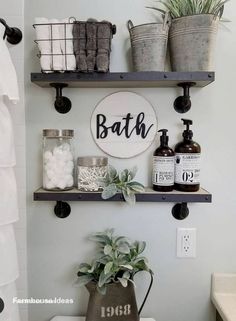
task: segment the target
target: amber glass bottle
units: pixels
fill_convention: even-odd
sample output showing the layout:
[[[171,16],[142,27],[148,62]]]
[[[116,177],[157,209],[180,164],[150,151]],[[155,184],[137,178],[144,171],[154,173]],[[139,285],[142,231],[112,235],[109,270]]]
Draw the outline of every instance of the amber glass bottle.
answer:
[[[184,140],[176,145],[175,150],[175,189],[180,191],[189,192],[194,192],[199,190],[200,186],[200,163],[201,149],[200,145],[192,140],[193,136],[193,132],[190,129],[190,125],[193,124],[192,120],[182,119],[185,126],[186,124],[186,129],[183,133]]]
[[[174,167],[175,161],[174,152],[168,145],[168,139],[169,139],[167,135],[168,130],[166,129],[162,129],[158,131],[162,133],[162,134],[160,138],[160,145],[155,151],[153,157],[153,189],[156,191],[168,192],[173,190],[174,186]]]

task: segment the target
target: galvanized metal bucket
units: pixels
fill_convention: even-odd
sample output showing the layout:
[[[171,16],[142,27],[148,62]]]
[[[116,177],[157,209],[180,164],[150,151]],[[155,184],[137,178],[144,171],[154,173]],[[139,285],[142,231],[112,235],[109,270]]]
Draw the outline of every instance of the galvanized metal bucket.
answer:
[[[107,285],[107,290],[105,295],[102,295],[97,289],[95,282],[91,282],[86,285],[87,290],[89,291],[90,295],[86,316],[86,321],[139,321],[139,314],[140,314],[148,296],[153,282],[153,276],[150,272],[151,277],[151,281],[147,292],[144,300],[139,310],[138,311],[135,294],[134,287],[133,283],[129,282],[127,287],[123,287],[120,283],[112,283]]]
[[[134,26],[130,19],[127,24],[130,35],[131,47],[132,55],[133,67],[135,71],[164,71],[167,50],[167,46],[169,27],[169,17],[170,16],[166,15],[163,23],[153,23],[145,24]]]
[[[197,15],[187,16],[174,19],[172,21],[169,34],[170,50],[170,57],[172,69],[174,71],[208,71],[213,70],[213,58],[218,27],[219,21],[219,17],[211,14],[201,14]]]

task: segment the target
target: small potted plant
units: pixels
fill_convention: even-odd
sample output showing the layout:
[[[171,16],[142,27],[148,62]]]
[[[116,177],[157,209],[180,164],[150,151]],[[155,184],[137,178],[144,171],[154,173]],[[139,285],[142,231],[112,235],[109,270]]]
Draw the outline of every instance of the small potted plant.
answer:
[[[104,199],[108,199],[120,192],[123,196],[125,201],[130,205],[134,205],[136,201],[135,193],[140,193],[145,191],[144,187],[141,183],[132,180],[135,178],[138,169],[136,166],[131,169],[125,169],[119,173],[117,171],[113,166],[109,166],[107,173],[104,177],[99,180],[102,187],[103,187],[102,198]]]
[[[97,255],[90,264],[86,263],[82,263],[79,267],[77,284],[86,286],[90,294],[89,302],[86,317],[86,321],[97,321],[101,319],[106,320],[114,316],[117,320],[121,320],[139,321],[139,315],[144,305],[151,288],[153,280],[153,274],[148,265],[147,260],[142,254],[146,246],[146,242],[130,242],[125,236],[115,236],[113,228],[104,232],[93,235],[90,239],[96,242],[97,246]],[[146,271],[150,273],[151,277],[151,282],[143,303],[138,312],[134,290],[134,275],[141,271]]]
[[[222,16],[225,3],[230,0],[160,0],[158,6],[148,8],[156,10],[164,14],[169,13],[172,19],[169,33],[170,55],[172,70],[175,71],[208,71],[213,70],[213,57],[219,21]]]

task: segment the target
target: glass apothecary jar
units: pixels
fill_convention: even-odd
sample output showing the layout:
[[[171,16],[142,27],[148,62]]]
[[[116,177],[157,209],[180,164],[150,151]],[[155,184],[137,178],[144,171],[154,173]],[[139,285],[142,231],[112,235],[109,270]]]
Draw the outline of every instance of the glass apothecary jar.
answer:
[[[102,187],[100,182],[99,179],[104,177],[107,173],[108,163],[108,158],[106,157],[93,156],[90,156],[86,157],[79,157],[77,161],[77,166],[78,166],[77,170],[78,178],[78,189],[82,191],[97,191],[102,190]]]
[[[43,188],[47,190],[68,190],[73,188],[74,184],[74,164],[75,164],[73,140],[74,134],[74,130],[64,129],[61,130],[57,129],[44,129],[43,132]]]

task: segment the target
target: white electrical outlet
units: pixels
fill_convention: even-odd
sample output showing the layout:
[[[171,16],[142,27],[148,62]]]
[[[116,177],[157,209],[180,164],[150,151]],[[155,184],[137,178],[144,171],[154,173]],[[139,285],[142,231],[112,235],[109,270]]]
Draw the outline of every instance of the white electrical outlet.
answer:
[[[177,257],[182,258],[195,258],[196,256],[196,228],[178,228],[177,231]]]

